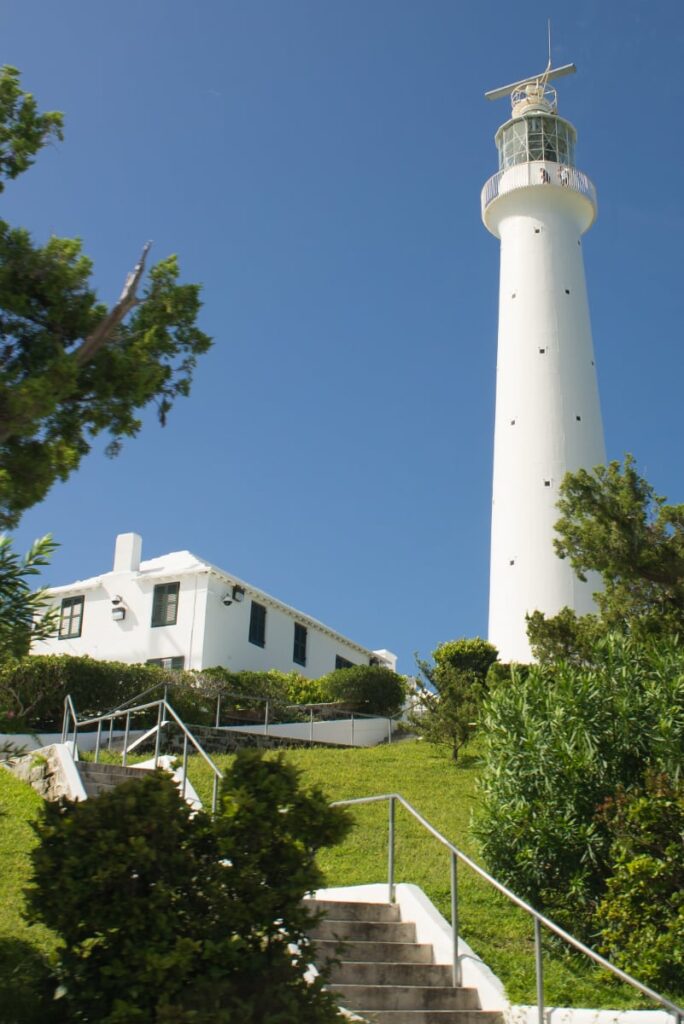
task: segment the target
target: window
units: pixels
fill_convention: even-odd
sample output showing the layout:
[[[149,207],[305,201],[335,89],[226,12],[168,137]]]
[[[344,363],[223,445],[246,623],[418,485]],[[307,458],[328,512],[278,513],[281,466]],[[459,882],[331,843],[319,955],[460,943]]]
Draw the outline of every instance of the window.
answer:
[[[75,596],[77,597],[64,598],[61,603],[59,629],[59,638],[63,639],[80,637],[82,630],[84,602],[84,596]]]
[[[173,625],[177,623],[179,588],[179,582],[161,584],[154,587],[152,617],[151,623],[152,627],[157,627]]]
[[[335,670],[354,667],[354,663],[351,662],[347,659],[339,655],[336,655],[335,662]]]
[[[307,631],[306,627],[298,623],[294,623],[294,630],[293,661],[298,664],[304,666],[306,665]]]
[[[160,667],[169,670],[182,670],[184,667],[184,656],[175,656],[173,657],[155,658],[146,660],[146,664]]]
[[[265,647],[265,634],[266,608],[262,605],[252,600],[251,606],[249,630],[249,642],[261,647]]]

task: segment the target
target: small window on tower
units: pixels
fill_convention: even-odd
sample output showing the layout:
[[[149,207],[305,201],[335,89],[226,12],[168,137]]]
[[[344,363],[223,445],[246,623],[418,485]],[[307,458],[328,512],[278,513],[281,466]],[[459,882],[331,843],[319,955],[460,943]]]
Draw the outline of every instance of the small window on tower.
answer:
[[[545,348],[539,348],[539,353],[541,354],[545,354],[546,350]]]
[[[513,419],[509,421],[511,426],[515,425],[516,421],[517,420]]]
[[[545,480],[544,481],[544,486],[546,487],[550,487],[551,485],[551,480],[547,479]]]
[[[566,288],[565,290],[565,294],[569,295],[570,294],[570,290]]]
[[[514,299],[516,298],[516,293],[514,293],[516,292],[512,293],[511,297]]]
[[[581,422],[581,417],[580,415],[576,415],[576,420],[577,422]]]
[[[536,234],[540,233],[541,228],[535,228],[534,230]]]
[[[510,567],[515,565],[515,559],[511,559],[509,562]]]

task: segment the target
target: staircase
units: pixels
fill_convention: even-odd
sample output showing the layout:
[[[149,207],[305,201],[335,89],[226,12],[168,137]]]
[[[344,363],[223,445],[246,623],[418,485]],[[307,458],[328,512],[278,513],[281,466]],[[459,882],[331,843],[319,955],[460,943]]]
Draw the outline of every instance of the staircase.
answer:
[[[432,945],[417,944],[414,923],[401,921],[399,906],[387,904],[332,901],[310,899],[305,903],[311,910],[325,913],[325,917],[310,930],[310,937],[315,940],[316,962],[321,967],[332,960],[328,987],[339,996],[340,1006],[378,1024],[500,1024],[501,1013],[481,1010],[477,991],[472,988],[452,987],[452,966],[434,964]]]
[[[144,777],[141,769],[106,763],[97,763],[81,761],[76,761],[76,765],[88,798],[94,798],[111,791],[119,784],[132,778],[137,779]]]

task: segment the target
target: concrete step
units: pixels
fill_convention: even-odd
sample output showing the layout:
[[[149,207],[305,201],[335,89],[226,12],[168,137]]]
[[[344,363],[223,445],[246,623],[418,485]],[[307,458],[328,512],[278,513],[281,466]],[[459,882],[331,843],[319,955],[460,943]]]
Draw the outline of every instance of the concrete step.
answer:
[[[316,940],[315,945],[317,963],[335,959],[345,962],[379,962],[431,964],[433,957],[432,946],[426,944],[373,941],[356,941],[348,942],[332,940]]]
[[[101,777],[113,781],[122,781],[132,777],[139,778],[143,770],[130,766],[125,766],[107,763],[97,763],[85,761],[77,762],[79,771],[82,777],[90,777],[88,778]]]
[[[350,1010],[479,1010],[478,996],[475,989],[445,986],[372,985],[335,983],[329,986],[339,997],[340,1003]]]
[[[398,922],[400,921],[400,910],[397,904],[366,903],[347,901],[340,901],[305,899],[304,904],[312,909],[312,911],[325,913],[330,919],[352,921],[352,920]]]
[[[401,922],[399,908],[388,904],[343,903],[309,900],[312,911],[324,911],[327,916],[312,927],[310,934],[314,942],[316,962],[322,967],[329,966],[328,988],[336,995],[341,1006],[376,1024],[502,1024],[501,1013],[481,1011],[477,989],[452,986],[452,966],[434,964],[432,946],[415,942],[415,925],[411,922]]]
[[[132,778],[139,779],[144,776],[144,770],[113,764],[80,761],[76,764],[88,798],[95,798],[105,793],[110,792],[120,784]]]
[[[415,926],[412,922],[393,922],[350,920],[334,920],[328,917],[315,924],[309,931],[310,938],[328,940],[335,939],[349,941],[412,943],[416,941]]]
[[[336,988],[338,984],[423,986],[427,985],[450,986],[452,981],[452,967],[448,965],[440,965],[423,963],[361,962],[344,961],[334,964],[330,971],[330,987]]]
[[[354,1014],[361,1015],[372,1024],[503,1024],[503,1019],[501,1014],[497,1012],[477,1010],[386,1010],[356,1009]]]

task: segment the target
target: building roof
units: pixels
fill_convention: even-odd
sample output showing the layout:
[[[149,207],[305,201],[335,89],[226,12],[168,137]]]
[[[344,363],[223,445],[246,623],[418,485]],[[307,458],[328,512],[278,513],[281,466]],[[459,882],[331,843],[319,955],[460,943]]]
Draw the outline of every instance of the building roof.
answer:
[[[155,558],[142,560],[138,570],[127,570],[123,573],[111,571],[89,578],[60,586],[46,588],[48,594],[62,595],[96,589],[115,577],[125,575],[136,581],[151,580],[157,582],[175,580],[183,576],[201,574],[212,575],[231,585],[236,585],[244,589],[246,593],[263,603],[278,608],[304,624],[321,631],[337,640],[369,657],[377,653],[353,641],[316,619],[283,602],[231,573],[227,572],[200,558],[186,549],[162,555]]]

